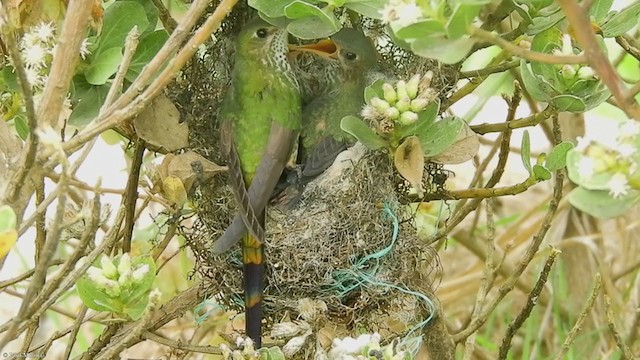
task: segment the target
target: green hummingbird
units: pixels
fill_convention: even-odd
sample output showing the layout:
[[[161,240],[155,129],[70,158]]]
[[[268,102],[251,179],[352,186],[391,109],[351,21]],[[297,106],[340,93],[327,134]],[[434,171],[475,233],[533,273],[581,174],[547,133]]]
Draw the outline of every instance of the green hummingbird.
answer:
[[[309,102],[304,108],[302,115],[302,128],[299,155],[302,166],[297,175],[290,174],[287,178],[288,186],[278,186],[285,189],[275,199],[279,207],[288,209],[295,205],[301,194],[302,186],[325,171],[333,162],[339,153],[355,142],[355,139],[340,128],[341,119],[346,116],[359,114],[364,104],[364,90],[369,84],[369,78],[376,66],[378,53],[371,40],[360,31],[350,28],[344,28],[326,40],[322,40],[314,44],[292,47],[293,52],[298,51],[315,53],[323,58],[325,63],[319,75],[321,86],[327,89],[324,94]]]
[[[241,210],[222,236],[213,244],[213,253],[223,253],[241,239],[244,269],[246,332],[257,347],[261,346],[262,301],[264,285],[264,220],[265,208],[291,153],[301,127],[301,103],[298,86],[287,59],[288,49],[287,32],[258,19],[254,19],[243,27],[236,41],[236,54],[230,87],[223,101],[218,115],[222,122],[221,129],[222,144],[229,158],[230,178]]]

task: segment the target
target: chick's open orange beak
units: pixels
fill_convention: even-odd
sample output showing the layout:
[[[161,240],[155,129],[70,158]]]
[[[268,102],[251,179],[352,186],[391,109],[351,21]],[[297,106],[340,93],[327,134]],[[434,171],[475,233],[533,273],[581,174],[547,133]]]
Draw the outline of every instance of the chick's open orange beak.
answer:
[[[338,46],[332,40],[328,39],[324,39],[312,44],[304,45],[294,45],[290,44],[288,45],[290,54],[294,54],[300,52],[311,52],[319,55],[325,57],[336,59],[339,51]]]

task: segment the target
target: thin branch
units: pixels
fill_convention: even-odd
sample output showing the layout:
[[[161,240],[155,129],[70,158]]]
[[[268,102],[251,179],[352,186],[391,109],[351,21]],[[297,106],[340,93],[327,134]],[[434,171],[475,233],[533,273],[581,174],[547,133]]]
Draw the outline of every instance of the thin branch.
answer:
[[[638,45],[635,39],[633,39],[630,35],[625,34],[620,36],[615,37],[616,41],[627,53],[635,58],[640,61],[640,45]]]
[[[528,60],[542,63],[553,64],[587,64],[589,59],[584,55],[552,55],[544,53],[528,50],[518,46],[508,41],[503,39],[499,36],[487,31],[481,29],[477,27],[471,27],[470,34],[480,39],[494,44],[513,54]]]
[[[170,13],[161,0],[151,0],[159,12],[159,18],[162,23],[164,28],[170,33],[174,31],[178,24],[173,18]]]
[[[123,200],[123,205],[127,210],[125,216],[125,220],[124,235],[122,243],[122,249],[125,253],[130,252],[134,226],[134,219],[136,207],[136,202],[138,198],[138,187],[142,163],[145,150],[145,141],[139,138],[135,145],[135,148],[127,182],[124,199]]]
[[[591,311],[594,305],[601,288],[602,282],[601,276],[598,272],[596,275],[594,287],[581,312],[576,322],[564,341],[560,350],[553,360],[560,360],[565,359],[565,354],[569,351],[570,347],[574,342],[579,332],[582,328],[584,322]]]
[[[219,28],[223,20],[238,0],[223,0],[200,28],[196,31],[194,35],[170,61],[160,74],[155,79],[139,96],[137,96],[151,76],[146,69],[156,65],[155,69],[159,69],[164,63],[164,59],[158,64],[165,52],[171,41],[171,37],[165,45],[129,88],[109,109],[107,113],[98,117],[95,121],[81,131],[73,138],[65,144],[65,150],[69,152],[104,131],[110,129],[137,114],[144,109],[177,74],[184,65],[195,53],[200,45],[209,39],[210,34]],[[208,2],[204,0],[196,0],[190,9],[200,6],[206,7]],[[174,34],[180,31],[187,31],[179,25]],[[183,17],[183,22],[190,18],[189,13]],[[134,85],[139,82],[138,86]]]
[[[218,355],[222,354],[221,350],[217,347],[209,346],[201,346],[184,344],[180,341],[171,340],[159,335],[153,333],[145,330],[142,334],[143,338],[144,338],[169,347],[175,349],[197,353],[212,354]]]
[[[81,326],[84,322],[84,319],[88,310],[88,308],[83,304],[79,313],[78,313],[70,334],[65,351],[64,359],[69,359],[77,338],[77,335]]]
[[[498,359],[506,359],[511,346],[512,339],[520,328],[524,325],[524,323],[529,317],[533,309],[537,303],[537,300],[543,290],[556,258],[561,252],[555,248],[551,247],[551,253],[547,259],[535,285],[528,297],[525,305],[515,319],[514,318],[508,327],[499,349]]]
[[[525,127],[529,127],[537,125],[551,117],[554,112],[550,107],[548,107],[541,112],[537,113],[525,118],[514,120],[509,122],[490,124],[487,123],[470,126],[472,130],[478,134],[485,134],[495,132],[501,132],[507,129],[516,129]]]
[[[35,270],[36,269],[30,269],[30,270],[12,279],[7,280],[0,282],[0,292],[4,291],[4,289],[10,286],[25,280],[32,276],[34,274]],[[50,266],[56,266],[64,263],[64,261],[62,260],[55,260],[53,261],[52,261]]]
[[[460,78],[474,78],[479,77],[483,78],[489,75],[506,71],[510,69],[518,67],[520,64],[520,60],[512,60],[514,61],[505,62],[501,64],[494,66],[489,66],[482,69],[476,70],[464,71],[459,74]]]
[[[584,51],[583,55],[589,61],[587,62],[611,92],[614,98],[624,112],[631,118],[640,120],[640,108],[635,101],[629,102],[625,93],[623,83],[618,74],[600,47],[599,43],[594,32],[588,12],[574,0],[558,0],[558,3],[562,9],[567,19],[572,27],[575,38]]]
[[[612,307],[610,297],[605,294],[604,297],[605,301],[606,317],[607,322],[611,335],[613,336],[618,347],[622,352],[623,358],[626,360],[631,360],[636,358],[633,353],[629,347],[624,341],[616,324]]]

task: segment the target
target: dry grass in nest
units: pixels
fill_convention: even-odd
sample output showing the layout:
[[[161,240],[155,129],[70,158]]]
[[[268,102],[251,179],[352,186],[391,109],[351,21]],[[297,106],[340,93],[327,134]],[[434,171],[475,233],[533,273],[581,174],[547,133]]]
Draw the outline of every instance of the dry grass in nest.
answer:
[[[299,299],[321,300],[328,306],[324,318],[316,324],[321,327],[327,323],[342,325],[347,329],[355,326],[385,333],[401,333],[407,330],[407,324],[414,325],[425,319],[429,314],[422,300],[391,287],[397,287],[428,294],[430,282],[427,278],[431,267],[427,260],[433,258],[424,249],[408,216],[395,195],[396,180],[386,154],[367,154],[359,159],[344,160],[355,162],[342,171],[331,171],[308,186],[299,205],[288,213],[282,213],[275,209],[269,210],[267,222],[267,264],[265,297],[266,311],[274,322],[288,314],[299,315]],[[227,225],[233,212],[225,212],[229,204],[217,201],[220,210],[206,213],[225,215],[206,217],[201,213],[200,217],[208,230],[202,231],[190,242],[199,259],[198,269],[213,293],[221,293],[230,306],[240,311],[242,307],[242,275],[241,256],[239,247],[229,253],[211,258],[209,251],[211,244]],[[386,215],[385,207],[399,218],[397,240],[393,246],[394,220]],[[224,185],[212,199],[230,198],[222,194],[229,190]],[[350,153],[358,153],[359,147]]]

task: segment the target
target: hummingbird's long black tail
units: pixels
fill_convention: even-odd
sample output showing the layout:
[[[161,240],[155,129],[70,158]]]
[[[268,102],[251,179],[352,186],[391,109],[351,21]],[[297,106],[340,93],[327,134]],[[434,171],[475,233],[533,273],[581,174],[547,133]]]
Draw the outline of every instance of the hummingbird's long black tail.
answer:
[[[264,283],[264,271],[265,267],[264,256],[264,247],[262,243],[247,233],[243,239],[244,288],[245,294],[245,309],[246,335],[253,340],[256,348],[261,348],[261,325],[263,313],[262,306]]]

